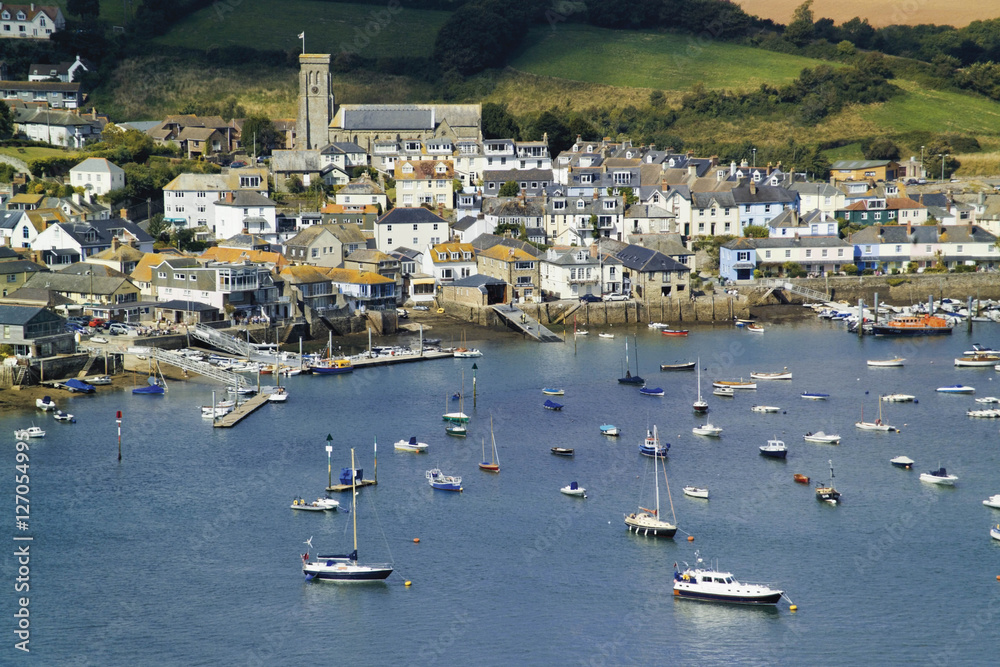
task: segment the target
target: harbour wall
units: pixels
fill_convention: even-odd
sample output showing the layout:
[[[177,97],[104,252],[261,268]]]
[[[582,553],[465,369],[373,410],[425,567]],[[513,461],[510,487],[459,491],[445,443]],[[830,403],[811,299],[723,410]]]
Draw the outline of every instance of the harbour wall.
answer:
[[[793,279],[786,281],[800,286],[830,294],[832,300],[856,304],[859,298],[863,298],[866,304],[871,304],[877,291],[880,302],[895,305],[908,305],[926,301],[930,295],[937,301],[948,298],[964,301],[970,296],[974,299],[987,299],[1000,300],[1000,275],[992,273],[968,273],[964,274],[907,274],[892,276],[874,276],[839,277],[807,279]],[[785,296],[793,303],[801,303],[805,300],[800,296],[786,292]],[[768,305],[781,302],[772,296],[767,299]],[[746,291],[747,286],[740,286],[741,291]],[[752,303],[755,297],[749,295]]]

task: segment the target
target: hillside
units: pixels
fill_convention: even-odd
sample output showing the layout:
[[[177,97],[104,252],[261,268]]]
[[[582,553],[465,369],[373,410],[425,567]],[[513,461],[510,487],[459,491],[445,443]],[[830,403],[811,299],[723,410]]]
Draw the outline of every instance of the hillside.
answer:
[[[948,3],[919,0],[904,2],[897,0],[815,0],[811,8],[816,18],[831,18],[840,24],[855,17],[866,18],[872,26],[881,27],[892,24],[905,25],[932,24],[962,27],[973,21],[1000,17],[1000,0],[982,0],[978,2]],[[746,12],[784,24],[789,21],[795,8],[802,4],[802,0],[739,0],[735,3],[741,5]]]

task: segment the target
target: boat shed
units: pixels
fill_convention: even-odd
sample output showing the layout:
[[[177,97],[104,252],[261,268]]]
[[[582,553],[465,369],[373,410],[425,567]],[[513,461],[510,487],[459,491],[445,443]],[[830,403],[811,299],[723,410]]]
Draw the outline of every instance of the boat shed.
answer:
[[[507,299],[507,285],[506,281],[481,274],[476,274],[458,279],[440,287],[440,301],[464,305],[483,307],[506,303]]]

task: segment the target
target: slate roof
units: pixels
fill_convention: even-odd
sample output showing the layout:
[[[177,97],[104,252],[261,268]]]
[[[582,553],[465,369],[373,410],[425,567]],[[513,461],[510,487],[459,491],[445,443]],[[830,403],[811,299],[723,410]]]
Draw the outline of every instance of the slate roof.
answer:
[[[47,268],[25,259],[8,260],[0,262],[0,275],[45,271]]]
[[[835,162],[831,166],[831,170],[852,170],[865,169],[886,166],[893,162],[889,160],[843,160]]]
[[[116,174],[123,174],[124,170],[108,160],[104,158],[99,158],[91,157],[82,161],[70,169],[70,172],[98,172]]]
[[[821,248],[826,247],[848,247],[853,244],[836,236],[802,236],[797,238],[738,238],[721,246],[728,249],[766,249],[794,247]]]
[[[362,108],[342,108],[340,116],[343,129],[350,130],[394,130],[398,131],[415,130],[430,130],[434,128],[434,113],[429,109],[410,108],[405,105],[393,105],[389,106],[366,106]]]
[[[677,271],[690,272],[689,268],[658,251],[635,245],[629,245],[615,253],[615,257],[627,268],[642,272],[669,271]]]
[[[0,323],[7,325],[25,325],[37,318],[41,321],[49,321],[59,319],[63,319],[42,307],[21,306],[11,305],[0,305]]]
[[[97,220],[75,223],[70,222],[58,223],[64,233],[68,235],[83,247],[89,247],[95,245],[110,245],[114,235],[110,230],[117,229],[123,229],[133,235],[139,243],[153,243],[153,238],[136,224],[119,218],[107,220]],[[86,234],[91,229],[95,230],[97,237],[93,242],[86,241]]]
[[[514,181],[518,182],[525,181],[535,181],[553,183],[552,169],[527,169],[523,170],[509,169],[507,170],[484,170],[482,177],[484,182],[501,182]]]
[[[18,210],[14,210],[10,211],[0,211],[0,228],[9,229],[14,229],[20,221],[21,217],[24,215],[24,211]]]
[[[697,208],[710,208],[714,200],[719,207],[735,207],[737,204],[731,191],[725,191],[723,192],[718,191],[714,192],[691,192],[692,207]]]
[[[218,206],[247,207],[275,207],[276,203],[267,197],[259,194],[258,192],[249,190],[239,190],[234,193],[232,202],[222,199],[217,200],[211,203]]]
[[[775,186],[755,184],[752,189],[750,183],[744,183],[735,187],[730,191],[733,199],[737,204],[772,203],[794,203],[797,197],[785,188],[779,186]]]
[[[474,274],[466,277],[453,280],[450,284],[451,287],[464,287],[479,288],[482,292],[482,288],[488,285],[505,285],[506,281],[483,274]]]
[[[471,244],[477,252],[482,252],[498,245],[517,248],[523,250],[535,258],[541,257],[544,253],[540,250],[531,244],[520,240],[491,234],[484,233],[472,240]]]
[[[403,207],[398,207],[390,210],[377,220],[375,224],[408,224],[431,223],[448,223],[444,219],[431,211],[422,207],[411,208]]]
[[[915,225],[909,227],[909,234],[907,225],[873,225],[853,234],[848,238],[852,244],[874,244],[878,243],[895,244],[914,243],[921,244],[949,242],[956,243],[993,243],[997,240],[995,236],[976,225],[949,225],[940,227],[936,225]],[[946,241],[940,241],[942,230],[946,235]]]
[[[52,273],[47,272],[33,274],[25,283],[25,287],[37,289],[45,289],[69,293],[112,295],[126,283],[131,284],[126,277],[89,276],[71,273],[56,272]]]
[[[155,303],[155,308],[167,310],[172,310],[194,312],[215,311],[219,310],[212,305],[196,301],[184,300],[172,300],[168,301]]]

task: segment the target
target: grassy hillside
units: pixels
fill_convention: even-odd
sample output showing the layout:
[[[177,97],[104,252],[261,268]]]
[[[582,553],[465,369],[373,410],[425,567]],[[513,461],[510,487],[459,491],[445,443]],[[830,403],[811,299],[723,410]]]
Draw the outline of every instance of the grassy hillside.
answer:
[[[531,74],[615,86],[660,89],[666,91],[684,91],[700,81],[705,87],[746,90],[756,88],[762,83],[783,84],[793,80],[803,68],[816,66],[820,61],[727,43],[706,41],[683,35],[615,31],[580,25],[559,25],[556,30],[536,29],[526,42],[532,44],[511,63],[511,67]]]
[[[385,6],[308,0],[284,0],[280,3],[263,0],[243,0],[239,3],[215,3],[175,24],[167,34],[154,40],[160,44],[198,50],[214,47],[241,46],[264,50],[300,50],[302,45],[297,35],[305,30],[307,51],[311,53],[336,53],[346,49],[366,58],[420,56],[429,56],[438,30],[451,13],[445,12],[405,9],[405,5],[399,13],[390,14]]]

